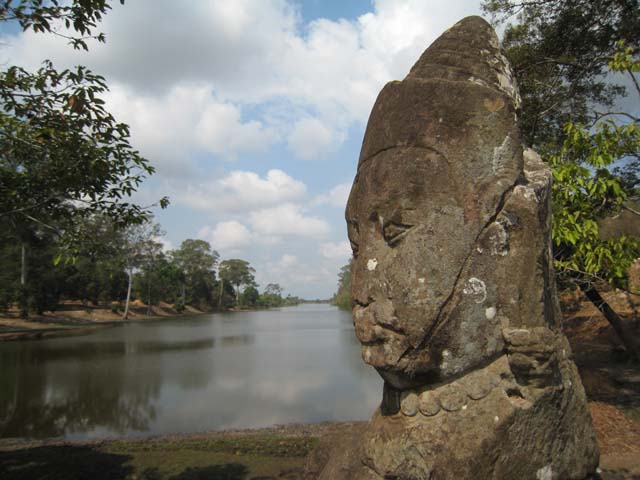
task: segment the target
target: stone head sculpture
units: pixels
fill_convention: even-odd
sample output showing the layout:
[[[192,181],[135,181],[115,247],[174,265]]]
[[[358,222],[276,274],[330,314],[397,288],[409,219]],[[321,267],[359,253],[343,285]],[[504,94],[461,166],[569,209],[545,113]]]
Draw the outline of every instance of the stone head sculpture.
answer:
[[[535,217],[539,204],[532,187],[516,188],[523,177],[523,152],[516,116],[520,101],[511,70],[492,27],[480,17],[467,17],[447,31],[426,50],[404,80],[387,83],[378,96],[367,126],[357,171],[345,213],[354,257],[352,269],[353,317],[364,361],[375,367],[388,384],[399,390],[417,384],[444,381],[493,360],[505,347],[501,329],[504,323],[534,325],[552,322],[542,305],[520,305],[519,293],[533,281],[544,284],[545,271],[531,271],[524,261],[536,266],[536,259],[510,255],[520,240],[527,243],[527,232],[518,228],[526,214]],[[532,248],[536,255],[548,255],[548,243],[544,239]],[[548,229],[547,219],[533,219],[526,228]],[[528,192],[529,198],[516,199]]]
[[[368,422],[340,440],[326,442],[331,454],[320,453],[308,468],[319,473],[319,480],[381,480],[389,478],[489,479],[585,479],[598,465],[598,448],[579,374],[571,359],[571,348],[558,326],[559,313],[553,274],[550,239],[551,173],[534,152],[522,149],[517,120],[519,98],[510,69],[491,26],[479,17],[464,18],[429,46],[404,80],[385,85],[372,109],[346,214],[354,257],[351,274],[353,317],[364,360],[375,368],[385,380],[382,402]]]

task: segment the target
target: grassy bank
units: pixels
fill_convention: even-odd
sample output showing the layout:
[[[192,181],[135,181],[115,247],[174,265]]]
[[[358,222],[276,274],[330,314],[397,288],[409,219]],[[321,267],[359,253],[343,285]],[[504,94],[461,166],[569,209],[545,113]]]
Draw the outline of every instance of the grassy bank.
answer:
[[[306,456],[318,443],[321,436],[338,433],[354,427],[356,422],[282,426],[264,429],[220,432],[186,435],[172,435],[142,439],[116,439],[80,442],[69,442],[58,440],[36,440],[8,439],[0,440],[0,477],[4,480],[259,480],[301,480]],[[590,406],[601,449],[601,480],[637,479],[640,474],[640,424],[630,420],[614,408],[594,401]]]
[[[320,435],[339,428],[342,424],[319,424],[315,425],[296,425],[256,430],[217,432],[193,435],[175,435],[143,439],[124,439],[84,442],[0,440],[0,477],[4,480],[47,479],[138,480],[199,480],[300,479],[305,457],[315,446]]]

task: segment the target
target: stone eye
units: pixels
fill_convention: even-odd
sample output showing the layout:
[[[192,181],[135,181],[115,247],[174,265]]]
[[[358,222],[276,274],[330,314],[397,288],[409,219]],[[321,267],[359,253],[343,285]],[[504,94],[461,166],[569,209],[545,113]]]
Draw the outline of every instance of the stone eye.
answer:
[[[383,235],[385,240],[388,245],[393,246],[397,245],[406,235],[412,227],[412,225],[405,224],[393,221],[388,221],[383,227]]]

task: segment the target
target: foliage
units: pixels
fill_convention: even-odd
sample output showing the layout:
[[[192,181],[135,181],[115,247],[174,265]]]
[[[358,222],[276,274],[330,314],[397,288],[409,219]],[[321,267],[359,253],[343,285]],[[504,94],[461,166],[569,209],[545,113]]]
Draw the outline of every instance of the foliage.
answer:
[[[194,305],[205,308],[210,308],[214,305],[215,277],[215,270],[219,257],[219,253],[212,249],[209,243],[203,240],[187,239],[181,243],[180,248],[171,252],[173,262],[181,272],[184,291],[183,303]]]
[[[350,293],[351,285],[351,267],[352,259],[350,262],[342,267],[338,275],[338,288],[331,301],[332,304],[337,306],[342,309],[347,310],[351,310],[351,291]]]
[[[255,285],[255,279],[254,275],[255,271],[247,261],[239,259],[230,259],[220,262],[219,275],[221,279],[235,286],[236,290],[236,297],[239,301],[239,294],[240,286],[244,285],[245,286]]]
[[[625,86],[616,84],[624,76],[640,98],[640,86],[636,74],[640,69],[640,11],[637,0],[484,0],[483,9],[502,20],[516,16],[518,23],[506,27],[503,45],[515,71],[523,99],[520,121],[526,141],[548,161],[553,171],[553,235],[555,263],[560,280],[578,285],[612,325],[630,355],[640,360],[640,346],[625,334],[621,319],[599,294],[597,281],[605,281],[613,286],[627,288],[629,266],[640,253],[639,239],[623,235],[605,240],[599,236],[598,221],[625,208],[639,215],[626,202],[636,194],[640,156],[639,118],[633,113],[617,107],[627,92]]]
[[[0,21],[17,21],[24,32],[30,29],[37,33],[50,33],[67,38],[74,49],[81,49],[88,50],[86,39],[93,38],[100,42],[104,42],[106,37],[102,33],[92,36],[92,29],[96,27],[103,17],[111,8],[107,0],[76,0],[72,2],[61,2],[57,0],[46,1],[42,0],[24,0],[20,1],[4,1],[0,7]],[[65,36],[53,29],[56,23],[62,23],[68,29],[74,30],[79,36]],[[120,4],[124,4],[124,0],[120,0]]]
[[[185,305],[181,299],[179,299],[174,303],[173,308],[179,313],[183,312],[185,309]]]
[[[265,288],[264,292],[260,295],[258,304],[262,307],[267,308],[275,308],[283,306],[286,303],[282,297],[283,289],[279,284],[275,283],[269,283]]]
[[[148,213],[148,209],[125,201],[154,169],[129,143],[129,126],[118,122],[105,108],[101,96],[108,89],[104,79],[82,66],[58,72],[50,61],[45,61],[42,67],[33,73],[16,66],[10,66],[0,74],[0,180],[4,188],[0,189],[0,217],[12,227],[19,237],[29,225],[45,225],[73,243],[72,226],[78,216],[89,216],[99,212],[106,213],[120,225],[140,222]],[[24,0],[16,2],[4,2],[0,8],[0,21],[17,21],[24,30],[62,35],[53,27],[60,21],[78,35],[67,37],[74,48],[87,48],[86,40],[91,36],[92,30],[110,8],[105,0],[76,0],[70,3],[56,1]],[[159,205],[165,207],[169,200],[162,198]],[[93,38],[104,42],[104,35],[100,34]]]
[[[10,235],[6,240],[20,243],[19,256],[26,259],[36,255],[37,241],[46,237],[59,251],[46,261],[57,264],[64,258],[72,264],[79,257],[86,237],[77,234],[76,224],[100,214],[108,216],[117,227],[141,223],[148,217],[150,210],[130,202],[128,198],[154,169],[131,145],[128,126],[118,122],[105,108],[102,97],[108,89],[104,78],[81,66],[59,71],[46,59],[35,73],[17,66],[8,66],[0,72],[0,197],[0,220]],[[88,49],[88,39],[105,42],[104,34],[93,35],[93,30],[110,8],[108,0],[17,0],[1,2],[0,7],[0,22],[17,24],[24,30],[66,37],[73,49]],[[35,271],[41,264],[32,261],[29,268],[23,261],[18,272],[21,294],[17,295],[23,314],[27,315],[27,300],[42,275]],[[97,301],[99,287],[93,286],[86,295]],[[158,203],[163,208],[168,205],[168,199],[162,198]],[[90,260],[84,265],[95,269],[96,263]]]
[[[240,305],[244,307],[253,307],[257,306],[260,295],[257,288],[252,285],[248,285],[244,290],[241,295],[240,300]]]
[[[534,147],[545,157],[548,149],[555,150],[563,141],[563,127],[567,122],[591,124],[607,111],[599,110],[611,108],[617,98],[624,94],[624,88],[609,81],[605,76],[609,69],[609,63],[616,52],[620,41],[626,41],[630,51],[637,54],[640,41],[640,19],[637,0],[484,0],[482,6],[498,23],[516,19],[517,23],[508,25],[504,34],[503,45],[515,72],[523,102],[520,122],[527,144]]]
[[[618,125],[609,120],[598,124],[593,132],[582,126],[569,123],[565,127],[566,138],[559,152],[549,158],[554,177],[553,192],[554,213],[553,222],[553,239],[556,246],[556,265],[562,274],[575,277],[585,274],[595,278],[602,279],[617,287],[627,288],[628,270],[633,262],[640,254],[640,239],[623,235],[613,239],[603,240],[599,236],[598,219],[620,210],[629,195],[619,178],[610,172],[610,167],[617,159],[637,154],[640,149],[640,130],[636,124]]]

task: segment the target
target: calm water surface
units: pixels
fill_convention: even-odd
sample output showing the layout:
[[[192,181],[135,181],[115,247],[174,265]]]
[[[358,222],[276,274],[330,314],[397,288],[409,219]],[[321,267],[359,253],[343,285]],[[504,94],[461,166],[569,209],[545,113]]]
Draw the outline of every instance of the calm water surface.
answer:
[[[0,343],[0,437],[41,437],[92,438],[119,435],[149,435],[173,432],[192,432],[214,429],[259,427],[282,423],[366,419],[380,401],[382,382],[374,371],[362,362],[349,315],[329,305],[306,305],[275,310],[218,314],[127,325],[101,330],[91,335],[35,341]]]

